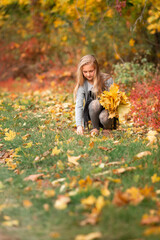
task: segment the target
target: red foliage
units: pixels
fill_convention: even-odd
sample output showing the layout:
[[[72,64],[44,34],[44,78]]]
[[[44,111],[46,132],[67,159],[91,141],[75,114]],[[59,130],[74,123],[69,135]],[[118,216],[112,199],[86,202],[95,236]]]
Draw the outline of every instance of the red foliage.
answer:
[[[151,127],[155,129],[156,129],[160,128],[160,111],[159,113],[160,105],[160,86],[158,78],[157,79],[153,79],[150,83],[142,82],[144,83],[135,83],[135,84],[131,91],[130,98],[130,99],[132,106],[131,112],[134,122],[135,125]]]

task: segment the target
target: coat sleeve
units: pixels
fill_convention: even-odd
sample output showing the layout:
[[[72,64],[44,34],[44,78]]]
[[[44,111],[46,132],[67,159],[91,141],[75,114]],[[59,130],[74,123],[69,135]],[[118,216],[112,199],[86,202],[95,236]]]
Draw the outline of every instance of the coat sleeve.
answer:
[[[112,77],[110,77],[110,78],[106,80],[104,84],[105,86],[105,90],[108,91],[109,91],[110,87],[114,82]]]
[[[78,89],[76,97],[75,113],[75,116],[76,126],[82,126],[84,125],[83,120],[83,103],[85,95],[84,87],[82,86],[81,85]]]

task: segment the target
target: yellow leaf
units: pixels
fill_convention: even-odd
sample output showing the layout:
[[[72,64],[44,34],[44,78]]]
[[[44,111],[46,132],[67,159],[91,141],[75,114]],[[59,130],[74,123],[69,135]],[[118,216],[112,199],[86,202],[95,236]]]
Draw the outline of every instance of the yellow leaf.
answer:
[[[30,208],[32,206],[32,202],[29,200],[23,200],[23,206],[26,208]]]
[[[10,130],[8,131],[10,132],[5,132],[5,137],[3,138],[7,141],[11,141],[16,137],[16,133],[14,131]]]
[[[129,44],[132,48],[134,46],[135,42],[135,40],[131,38],[129,42]]]
[[[156,175],[158,174],[156,173],[151,177],[152,183],[153,183],[159,182],[160,181],[160,177]]]
[[[76,240],[91,240],[98,239],[102,238],[102,234],[99,232],[92,232],[94,233],[90,233],[86,235],[77,235],[75,239]]]
[[[16,227],[19,226],[19,221],[17,220],[8,220],[10,221],[6,221],[2,222],[2,225],[8,227],[14,227],[12,226]]]
[[[96,200],[96,198],[92,195],[91,194],[88,198],[82,199],[81,198],[81,203],[84,205],[88,205],[89,206],[95,204]]]
[[[51,234],[50,232],[50,237],[53,238],[59,238],[60,236],[61,235],[57,232],[52,232]]]
[[[122,122],[126,119],[124,118],[126,114],[128,114],[130,110],[130,104],[129,103],[127,104],[123,105],[125,104],[120,104],[118,107],[119,121]]]
[[[156,131],[151,130],[147,133],[147,137],[145,138],[150,142],[146,145],[148,146],[149,145],[151,145],[157,142],[157,138],[155,136],[159,133]]]
[[[57,145],[52,151],[52,154],[50,154],[54,156],[57,155],[61,152],[61,149],[57,149]]]
[[[47,189],[49,190],[45,190],[44,193],[45,197],[48,197],[49,198],[54,196],[55,195],[55,191],[52,189]]]
[[[97,211],[100,212],[101,212],[102,209],[105,205],[105,201],[103,196],[99,196],[96,201],[96,205],[95,203]]]
[[[63,210],[63,209],[67,208],[67,204],[70,202],[70,198],[68,196],[60,195],[59,195],[57,200],[55,202],[54,207],[59,210]]]
[[[106,197],[108,197],[110,194],[110,190],[109,192],[108,188],[105,188],[105,187],[101,189],[101,194]]]
[[[26,144],[25,148],[29,148],[32,147],[33,143],[34,142],[30,142],[26,143]]]
[[[68,162],[74,164],[75,165],[79,165],[79,163],[77,162],[81,157],[81,155],[77,156],[71,156],[68,154],[67,153],[68,158]]]
[[[62,161],[60,159],[59,161],[58,159],[57,164],[58,169],[63,170],[64,170],[64,165]]]

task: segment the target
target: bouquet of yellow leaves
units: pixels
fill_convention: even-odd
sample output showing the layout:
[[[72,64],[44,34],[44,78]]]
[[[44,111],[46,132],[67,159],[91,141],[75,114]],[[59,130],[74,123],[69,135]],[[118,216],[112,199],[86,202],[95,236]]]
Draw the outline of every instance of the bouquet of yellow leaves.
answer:
[[[126,95],[124,92],[120,92],[119,90],[119,86],[118,85],[114,83],[110,88],[110,91],[103,91],[103,92],[100,96],[100,103],[107,111],[108,109],[109,114],[109,118],[113,118],[114,117],[119,118],[119,120],[120,122],[126,119],[124,117],[130,110],[130,104]]]

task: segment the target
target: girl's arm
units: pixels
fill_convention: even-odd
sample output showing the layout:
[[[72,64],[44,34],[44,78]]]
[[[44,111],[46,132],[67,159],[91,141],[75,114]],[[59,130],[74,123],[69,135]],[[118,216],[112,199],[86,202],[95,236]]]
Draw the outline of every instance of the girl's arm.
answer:
[[[82,136],[83,132],[83,124],[84,126],[83,119],[83,102],[85,94],[84,89],[81,85],[78,89],[76,97],[75,115],[76,124],[77,128],[77,134],[81,134]]]
[[[105,88],[105,90],[109,91],[110,87],[114,82],[112,77],[111,77],[104,82]]]

